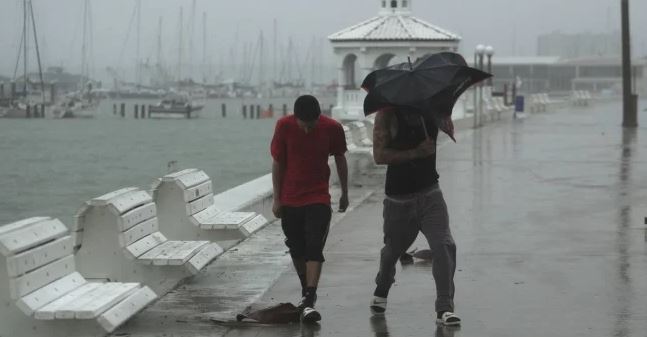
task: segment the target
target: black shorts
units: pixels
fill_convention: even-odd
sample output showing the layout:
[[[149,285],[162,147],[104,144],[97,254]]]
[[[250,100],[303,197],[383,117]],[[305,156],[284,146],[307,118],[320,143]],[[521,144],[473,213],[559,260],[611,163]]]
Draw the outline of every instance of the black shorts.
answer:
[[[290,253],[293,258],[303,258],[307,261],[312,261],[325,262],[323,251],[328,234],[332,214],[332,210],[329,205],[321,204],[314,204],[298,207],[293,207],[283,206],[281,210],[282,214],[281,219],[281,223],[283,231],[286,237],[285,244],[289,249]]]

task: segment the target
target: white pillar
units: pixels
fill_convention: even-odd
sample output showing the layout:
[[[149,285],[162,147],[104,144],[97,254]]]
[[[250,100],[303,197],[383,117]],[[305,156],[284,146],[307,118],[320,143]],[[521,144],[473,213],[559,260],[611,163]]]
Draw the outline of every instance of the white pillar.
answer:
[[[345,70],[343,64],[343,60],[341,66],[338,70],[338,76],[337,97],[337,106],[341,108],[345,107],[344,106],[344,95],[345,75]]]
[[[369,73],[373,71],[373,63],[368,52],[366,47],[362,47],[360,50],[360,55],[358,59],[358,65],[360,68],[360,79],[356,79],[356,84],[358,87],[362,85],[363,80],[367,77]]]

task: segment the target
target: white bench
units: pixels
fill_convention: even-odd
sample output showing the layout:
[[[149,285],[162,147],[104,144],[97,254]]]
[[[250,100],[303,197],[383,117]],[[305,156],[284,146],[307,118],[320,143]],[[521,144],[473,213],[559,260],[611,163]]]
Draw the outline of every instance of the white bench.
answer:
[[[75,241],[64,224],[57,219],[46,217],[34,217],[0,227],[0,251],[4,257],[0,259],[0,300],[0,336],[102,336],[114,330],[158,297],[151,289],[138,283],[100,282],[89,282],[77,271],[73,252]]]
[[[351,130],[347,125],[343,125],[344,132],[346,138],[347,148],[350,154],[354,154],[371,155],[372,157],[373,151],[372,146],[358,145],[356,144]]]
[[[511,107],[505,105],[505,102],[503,97],[499,96],[494,98],[497,109],[501,111],[502,112],[507,112],[511,111]]]
[[[186,240],[205,239],[213,241],[238,240],[246,238],[269,223],[263,215],[252,212],[224,211],[218,208],[214,203],[213,186],[211,179],[204,171],[196,169],[187,169],[167,175],[156,180],[153,185],[153,195],[157,207],[160,226],[161,230],[172,238]]]
[[[494,114],[499,112],[492,98],[487,98],[487,97],[483,99],[484,114],[481,118],[483,122],[488,121],[492,121],[494,118]]]
[[[590,92],[586,91],[574,91],[571,98],[572,102],[573,105],[578,106],[588,106],[591,98]]]
[[[180,241],[168,240],[159,229],[156,206],[148,192],[135,188],[125,188],[93,199],[85,203],[76,214],[76,225],[73,230],[83,239],[77,254],[80,271],[89,277],[119,281],[124,280],[142,282],[161,295],[171,290],[187,277],[197,274],[201,270],[224,251],[218,244],[207,241]]]
[[[546,111],[546,107],[547,101],[546,103],[545,99],[542,94],[532,94],[530,97],[530,108],[531,112],[544,112]]]
[[[370,147],[374,146],[372,141],[369,137],[366,125],[363,121],[356,121],[351,123],[350,124],[352,129],[356,129],[355,130],[359,139],[359,142],[360,146],[365,147]]]

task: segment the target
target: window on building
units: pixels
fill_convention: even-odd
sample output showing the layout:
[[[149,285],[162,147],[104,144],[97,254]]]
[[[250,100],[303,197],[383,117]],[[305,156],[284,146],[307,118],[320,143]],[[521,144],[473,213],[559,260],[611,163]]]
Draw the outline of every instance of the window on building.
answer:
[[[382,3],[382,8],[386,8],[386,0],[383,0]]]
[[[408,7],[408,2],[407,0],[403,0],[402,3],[402,7],[404,8]]]
[[[392,0],[391,3],[391,8],[395,8],[393,9],[397,8],[397,0]]]

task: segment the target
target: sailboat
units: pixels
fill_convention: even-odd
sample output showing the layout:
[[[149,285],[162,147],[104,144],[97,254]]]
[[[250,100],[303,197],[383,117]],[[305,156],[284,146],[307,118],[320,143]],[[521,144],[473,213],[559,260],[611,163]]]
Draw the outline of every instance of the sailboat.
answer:
[[[10,118],[27,118],[31,117],[44,116],[45,104],[45,87],[43,78],[37,34],[33,11],[32,1],[27,0],[23,0],[23,24],[21,44],[21,54],[18,55],[18,63],[22,55],[23,65],[22,90],[20,99],[16,100],[11,99],[8,107],[6,107],[2,113],[3,117]],[[29,97],[29,84],[33,86],[28,75],[28,48],[29,34],[30,27],[29,22],[32,27],[36,53],[37,57],[40,82],[40,89],[41,103],[39,104]],[[14,82],[16,79],[16,75],[14,72]]]
[[[88,48],[87,44],[92,38],[90,0],[84,0],[83,37],[81,52],[82,57],[81,64],[81,83],[79,83],[81,90],[69,94],[63,97],[61,101],[52,108],[52,116],[55,118],[94,118],[98,110],[99,100],[95,96],[92,90],[93,86],[89,76]],[[90,34],[87,33],[89,27]]]

